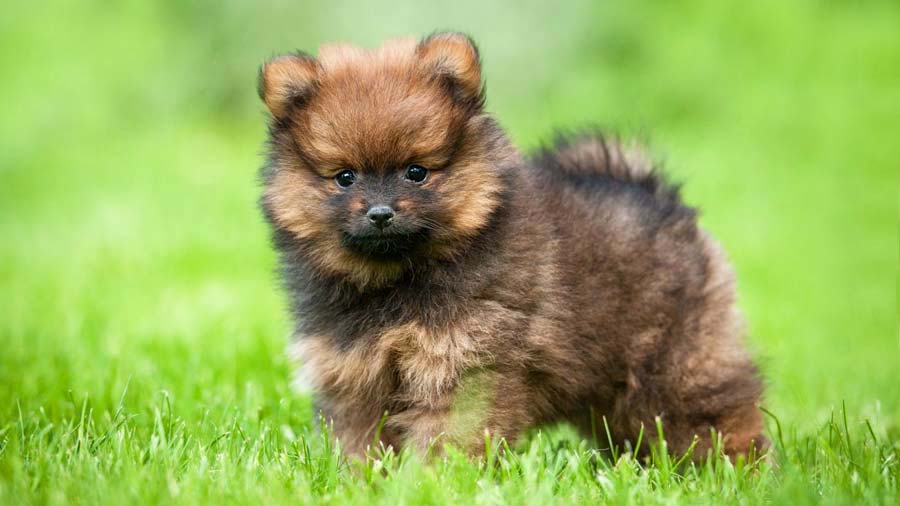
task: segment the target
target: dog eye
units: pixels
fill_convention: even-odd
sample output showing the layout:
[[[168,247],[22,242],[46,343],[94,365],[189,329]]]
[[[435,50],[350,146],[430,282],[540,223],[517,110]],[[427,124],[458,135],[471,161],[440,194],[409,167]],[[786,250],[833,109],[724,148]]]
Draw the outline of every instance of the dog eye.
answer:
[[[354,183],[356,179],[356,175],[354,171],[346,169],[338,173],[334,178],[337,184],[342,188],[348,188]]]
[[[426,178],[428,174],[428,170],[422,166],[413,164],[413,165],[408,166],[404,177],[408,180],[415,183],[419,183],[423,182]]]

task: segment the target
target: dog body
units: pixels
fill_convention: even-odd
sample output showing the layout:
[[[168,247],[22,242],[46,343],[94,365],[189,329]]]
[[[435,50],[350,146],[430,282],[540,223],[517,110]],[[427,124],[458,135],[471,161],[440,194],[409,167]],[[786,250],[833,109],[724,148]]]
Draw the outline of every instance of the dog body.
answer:
[[[696,212],[681,202],[676,189],[665,184],[638,150],[590,133],[565,138],[528,160],[520,156],[484,108],[478,51],[465,35],[440,33],[420,41],[400,38],[372,51],[342,45],[322,47],[318,59],[302,54],[276,58],[262,68],[259,92],[272,114],[269,160],[263,170],[263,208],[271,227],[297,326],[293,351],[300,363],[300,380],[313,388],[318,406],[349,454],[360,455],[374,442],[425,449],[436,438],[475,453],[482,451],[486,432],[513,440],[532,426],[566,420],[589,432],[592,416],[606,417],[615,442],[635,441],[643,425],[649,438],[655,434],[655,418],[660,416],[671,449],[684,451],[698,435],[701,455],[712,427],[722,433],[728,453],[742,453],[765,444],[758,404],[762,389],[755,367],[741,344],[741,319],[734,308],[733,275],[716,243],[696,224]]]

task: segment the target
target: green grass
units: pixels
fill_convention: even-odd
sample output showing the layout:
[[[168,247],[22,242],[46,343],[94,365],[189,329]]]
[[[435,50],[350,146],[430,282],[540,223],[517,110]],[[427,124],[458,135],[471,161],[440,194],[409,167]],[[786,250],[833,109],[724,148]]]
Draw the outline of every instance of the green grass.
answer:
[[[548,3],[457,2],[446,10],[413,2],[376,10],[338,1],[307,10],[287,3],[201,2],[122,2],[111,5],[82,2],[5,6],[0,22],[0,411],[0,504],[71,503],[462,504],[899,503],[900,493],[900,345],[897,326],[898,218],[896,145],[900,134],[900,8],[895,1],[837,2],[583,2],[561,9]],[[464,29],[481,42],[491,108],[521,146],[534,147],[555,128],[597,123],[647,137],[691,202],[703,207],[702,223],[721,239],[736,266],[749,343],[768,380],[769,433],[776,444],[771,460],[734,466],[718,457],[696,466],[658,455],[650,462],[596,455],[592,447],[563,426],[536,433],[515,450],[473,461],[455,453],[425,465],[417,455],[379,455],[364,465],[343,462],[329,438],[313,431],[311,399],[291,392],[285,349],[291,327],[273,273],[274,259],[255,203],[264,117],[253,86],[258,63],[273,53],[341,39],[372,45],[389,35],[426,33],[444,27]]]

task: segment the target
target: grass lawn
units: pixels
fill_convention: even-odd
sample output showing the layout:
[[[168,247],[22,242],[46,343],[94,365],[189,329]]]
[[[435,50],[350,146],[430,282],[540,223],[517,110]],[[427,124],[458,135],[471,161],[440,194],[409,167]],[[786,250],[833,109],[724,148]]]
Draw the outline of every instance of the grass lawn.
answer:
[[[453,2],[444,9],[411,1],[380,10],[336,0],[310,9],[282,2],[68,2],[6,4],[0,23],[0,409],[0,504],[188,504],[220,502],[254,504],[469,504],[900,503],[900,346],[898,339],[898,143],[900,132],[900,6],[896,1],[830,2],[721,2],[712,0],[548,3]],[[545,428],[512,450],[476,461],[455,453],[426,465],[415,455],[378,454],[365,464],[346,463],[328,437],[313,430],[311,400],[289,389],[290,366],[284,353],[291,326],[273,273],[274,259],[255,200],[265,117],[254,90],[257,64],[277,52],[345,39],[372,46],[389,35],[424,34],[436,28],[464,29],[482,43],[489,105],[520,146],[534,148],[556,128],[596,123],[645,138],[702,214],[702,223],[721,239],[736,266],[751,347],[768,381],[766,408],[775,449],[770,460],[748,465],[715,458],[696,466],[659,455],[649,462],[597,455],[605,440],[581,441],[566,427]]]

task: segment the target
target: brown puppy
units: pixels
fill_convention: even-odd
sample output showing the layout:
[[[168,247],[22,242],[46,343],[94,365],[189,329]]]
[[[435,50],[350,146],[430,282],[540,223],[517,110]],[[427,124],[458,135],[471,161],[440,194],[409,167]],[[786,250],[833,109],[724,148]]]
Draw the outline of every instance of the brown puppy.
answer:
[[[661,417],[671,449],[684,450],[698,434],[703,455],[712,426],[724,434],[726,451],[734,455],[765,444],[758,404],[762,389],[756,369],[742,345],[731,271],[716,242],[696,224],[696,211],[681,203],[676,189],[664,183],[639,152],[591,133],[566,139],[528,161],[520,156],[492,117],[486,114],[478,51],[466,36],[446,32],[421,40],[395,39],[372,51],[348,45],[322,46],[317,59],[304,53],[278,57],[263,65],[259,91],[271,114],[269,160],[262,172],[265,186],[262,205],[280,255],[283,276],[297,323],[294,349],[322,412],[349,453],[359,455],[374,441],[384,412],[389,413],[379,436],[385,444],[425,448],[434,437],[478,453],[486,431],[512,440],[533,425],[566,420],[589,429],[591,412],[607,418],[614,439],[634,442],[643,424],[653,438],[655,417]]]

